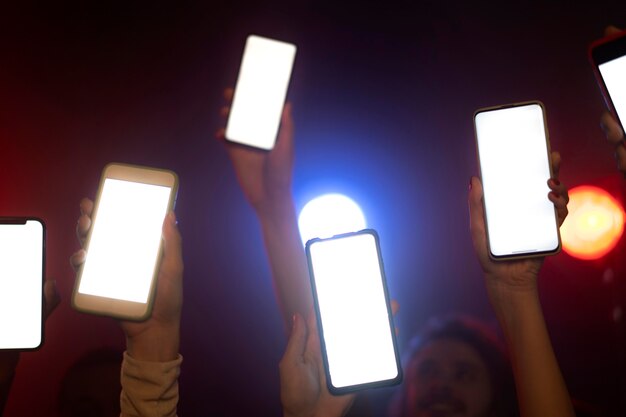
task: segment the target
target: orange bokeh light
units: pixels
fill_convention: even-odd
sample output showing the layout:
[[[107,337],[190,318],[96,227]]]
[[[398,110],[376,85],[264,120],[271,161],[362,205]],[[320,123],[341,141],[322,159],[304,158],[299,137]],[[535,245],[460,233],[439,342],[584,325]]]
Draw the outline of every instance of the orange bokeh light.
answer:
[[[572,256],[580,259],[589,260],[598,259],[610,252],[617,244],[623,233],[625,215],[623,207],[616,199],[603,189],[591,186],[579,186],[569,190],[570,200],[568,204],[569,214],[560,230],[563,250]]]

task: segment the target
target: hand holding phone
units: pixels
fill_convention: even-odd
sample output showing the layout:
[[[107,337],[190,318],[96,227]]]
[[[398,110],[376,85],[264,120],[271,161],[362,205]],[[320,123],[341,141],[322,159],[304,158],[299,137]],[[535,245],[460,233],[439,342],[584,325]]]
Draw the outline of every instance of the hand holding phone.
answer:
[[[279,364],[281,396],[281,402],[285,417],[312,416],[339,417],[344,416],[354,401],[355,395],[349,394],[338,396],[333,395],[328,391],[321,352],[319,336],[315,316],[312,312],[306,320],[299,314],[294,314],[290,337],[284,354]]]
[[[559,253],[561,246],[558,218],[554,205],[548,198],[549,188],[547,181],[553,177],[551,169],[549,144],[543,104],[537,101],[533,101],[479,109],[474,113],[474,121],[478,159],[482,184],[486,232],[490,257],[495,260],[501,260],[528,257],[539,257]]]
[[[239,184],[247,200],[258,214],[274,214],[275,207],[282,206],[286,200],[291,206],[291,189],[294,154],[294,127],[291,102],[284,106],[279,130],[275,146],[267,152],[260,152],[256,148],[235,145],[225,139],[225,129],[221,128],[216,131],[216,138],[223,142],[231,161]],[[220,115],[226,124],[234,91],[233,89],[224,89],[225,104],[221,110]]]
[[[84,240],[85,258],[78,271],[72,299],[73,307],[80,311],[139,321],[150,318],[154,300],[155,282],[161,263],[162,247],[162,230],[165,216],[174,206],[178,182],[176,174],[167,170],[124,164],[109,164],[104,169],[87,236]]]
[[[329,391],[334,394],[343,394],[361,389],[399,384],[403,379],[393,322],[391,304],[388,295],[378,235],[373,229],[366,229],[359,232],[347,233],[324,239],[317,238],[307,241],[306,250],[327,383]]]
[[[296,53],[296,45],[255,35],[250,35],[246,42],[225,132],[225,138],[230,141],[260,149],[269,150],[273,148],[278,130]]]
[[[182,306],[182,289],[183,269],[181,238],[174,213],[170,212],[166,217],[163,226],[163,255],[158,274],[157,280],[156,297],[154,301],[154,307],[150,316],[147,320],[139,322],[135,321],[120,321],[121,326],[127,338],[127,352],[135,359],[157,362],[169,361],[176,358],[179,346],[179,329]],[[81,214],[77,223],[77,236],[82,245],[89,233],[94,205],[93,201],[85,198],[80,203]],[[75,270],[79,270],[85,259],[85,250],[79,250],[72,255],[70,261]]]
[[[525,257],[503,261],[493,259],[488,247],[483,199],[483,188],[480,179],[476,177],[471,177],[468,201],[470,217],[470,228],[474,249],[479,262],[487,280],[487,287],[493,287],[501,290],[507,287],[517,290],[525,288],[521,283],[528,278],[532,279],[531,285],[533,285],[543,261],[542,257]],[[567,205],[569,199],[566,186],[558,180],[558,168],[560,157],[558,153],[553,152],[552,156],[554,171],[554,178],[547,182],[552,192],[547,196],[557,209],[559,224],[562,224],[568,214]]]

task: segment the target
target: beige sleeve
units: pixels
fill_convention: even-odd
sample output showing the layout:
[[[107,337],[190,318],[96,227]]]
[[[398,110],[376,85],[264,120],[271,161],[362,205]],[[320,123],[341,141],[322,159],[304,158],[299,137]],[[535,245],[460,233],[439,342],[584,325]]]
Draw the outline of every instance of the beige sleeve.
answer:
[[[120,398],[121,417],[175,417],[177,413],[177,406],[179,397],[178,388],[178,380],[182,358],[180,354],[176,360],[168,362],[148,362],[135,360],[124,351],[123,361],[121,369],[121,382],[122,390]]]

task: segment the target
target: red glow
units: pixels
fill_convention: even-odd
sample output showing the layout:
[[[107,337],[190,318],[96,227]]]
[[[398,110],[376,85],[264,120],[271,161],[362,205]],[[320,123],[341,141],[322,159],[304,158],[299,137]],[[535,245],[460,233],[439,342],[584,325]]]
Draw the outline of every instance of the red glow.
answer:
[[[578,186],[569,191],[570,200],[568,204],[569,215],[561,227],[561,236],[564,251],[574,257],[585,260],[591,260],[598,259],[610,252],[617,244],[623,233],[625,213],[620,203],[607,192],[601,188],[590,186]]]

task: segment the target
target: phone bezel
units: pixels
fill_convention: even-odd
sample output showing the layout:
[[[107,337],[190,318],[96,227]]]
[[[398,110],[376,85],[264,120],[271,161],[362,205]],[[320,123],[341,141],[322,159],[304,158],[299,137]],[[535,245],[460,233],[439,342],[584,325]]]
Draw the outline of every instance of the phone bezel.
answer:
[[[293,73],[293,68],[295,64],[295,59],[297,52],[297,46],[293,43],[256,34],[249,34],[246,39],[241,57],[240,64],[233,94],[230,112],[226,125],[224,136],[227,141],[234,144],[257,150],[266,151],[270,151],[274,148],[280,128],[280,124],[286,99]],[[291,62],[290,68],[282,99],[282,105],[281,110],[277,116],[277,121],[278,125],[277,132],[270,146],[266,147],[260,145],[233,135],[231,132],[231,116],[237,105],[237,101],[240,83],[242,75],[244,61],[246,57],[250,43],[253,39],[260,39],[266,41],[270,41],[283,44],[293,50],[293,56]]]
[[[542,113],[545,139],[550,178],[554,176],[552,167],[550,143],[545,106],[540,100],[530,100],[528,101],[517,102],[478,108],[473,115],[473,121],[476,153],[481,184],[483,183],[482,170],[482,166],[480,156],[476,117],[481,113],[525,106],[534,105],[538,105],[541,109]],[[541,257],[558,254],[561,250],[562,246],[557,214],[556,207],[554,207],[554,215],[557,238],[557,246],[550,250],[515,253],[506,255],[495,255],[492,251],[489,235],[489,224],[486,213],[487,211],[484,196],[482,200],[485,226],[485,230],[489,257],[495,261],[501,261]]]
[[[623,130],[624,126],[623,122],[620,118],[599,68],[600,65],[620,57],[626,56],[626,30],[601,38],[594,41],[588,46],[588,57],[593,69],[594,76],[602,94],[605,104],[618,122]]]
[[[386,387],[400,384],[403,378],[403,373],[396,335],[391,305],[380,245],[380,241],[378,233],[374,229],[368,228],[359,231],[344,233],[325,238],[314,238],[307,241],[305,245],[305,249],[313,299],[314,308],[319,336],[323,362],[327,385],[330,392],[335,395],[339,395],[371,388]],[[373,236],[375,243],[380,271],[390,330],[394,351],[396,366],[398,372],[395,378],[342,387],[337,387],[332,384],[324,334],[324,328],[322,323],[314,271],[310,249],[313,244],[327,241],[340,239],[365,234],[369,234]]]
[[[46,224],[42,218],[31,216],[2,216],[0,219],[0,225],[22,225],[26,226],[27,222],[33,221],[38,223],[41,225],[42,233],[41,258],[42,259],[41,282],[40,292],[41,304],[40,329],[40,334],[39,343],[37,346],[16,348],[4,348],[0,347],[0,351],[36,351],[43,347],[45,335],[45,298],[43,286],[45,282],[46,260],[46,239],[47,231]]]
[[[151,315],[153,306],[158,272],[161,261],[163,249],[163,241],[161,240],[150,286],[147,303],[141,303],[104,297],[81,293],[79,291],[84,263],[78,270],[72,296],[72,307],[78,311],[91,314],[105,316],[134,321],[144,321]],[[103,170],[100,181],[92,215],[92,225],[85,241],[84,250],[88,253],[93,226],[97,221],[99,203],[105,180],[109,178],[133,182],[171,187],[168,205],[168,211],[173,210],[175,205],[179,182],[177,174],[172,170],[116,162],[107,164]]]

